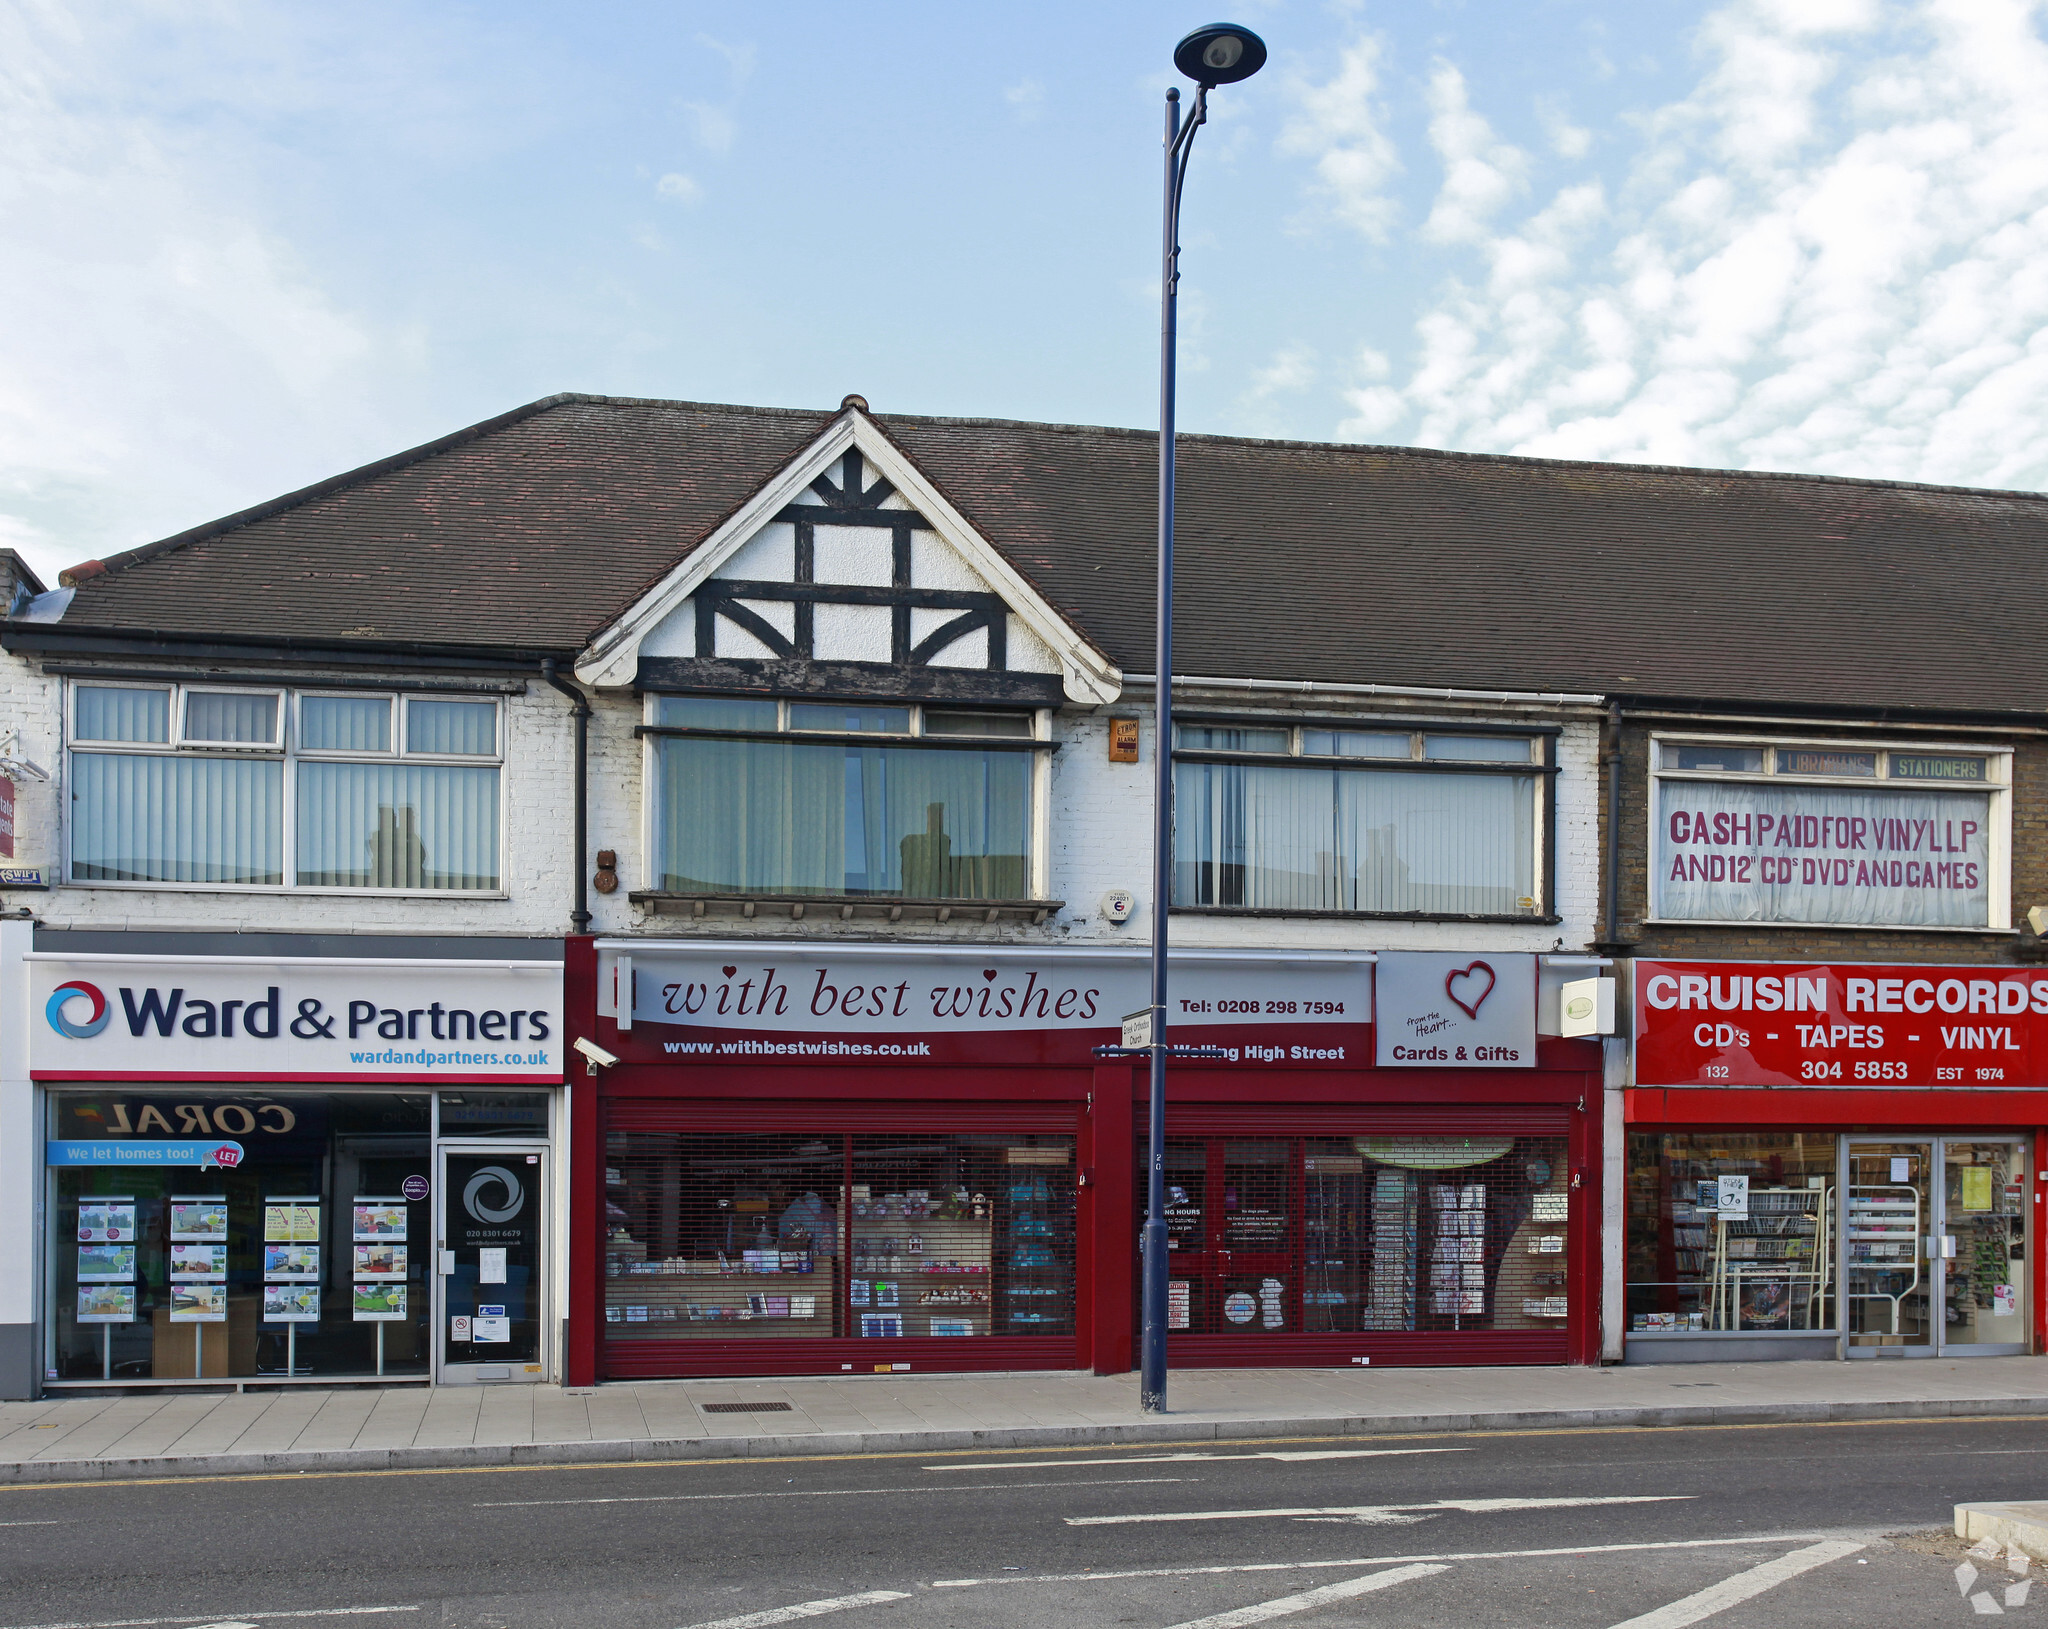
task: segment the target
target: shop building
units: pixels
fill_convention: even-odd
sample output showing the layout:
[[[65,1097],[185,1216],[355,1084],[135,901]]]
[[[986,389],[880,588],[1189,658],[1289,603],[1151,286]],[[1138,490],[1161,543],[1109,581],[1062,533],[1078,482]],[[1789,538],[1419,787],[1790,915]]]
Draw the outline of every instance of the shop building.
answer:
[[[1127,1059],[1097,1055],[1118,1036],[1112,1016],[1143,1006],[1150,976],[1143,948],[935,947],[619,938],[571,943],[570,986],[596,998],[585,1019],[611,1063],[577,1099],[578,1192],[576,1255],[602,1255],[604,1273],[577,1280],[570,1373],[599,1379],[702,1374],[1132,1366],[1146,1081]],[[1585,1316],[1594,1261],[1598,1043],[1537,1035],[1536,1011],[1586,972],[1584,957],[1197,951],[1175,961],[1183,1037],[1220,1055],[1175,1073],[1166,1149],[1176,1363],[1223,1365],[1589,1361],[1598,1335]],[[1392,1061],[1410,1049],[1442,1053],[1440,1068]]]
[[[1877,604],[1794,637],[1765,610],[1742,667],[1695,660],[1692,694],[1611,694],[1604,791],[1613,832],[1602,947],[1625,963],[1627,1058],[1609,1077],[1605,1354],[1629,1362],[1996,1355],[2043,1350],[2038,1239],[2045,1075],[2031,1035],[2048,1003],[2038,906],[2048,898],[2039,791],[2048,692],[2007,663],[1929,657],[2015,636],[2007,588],[2032,569],[2040,498],[1778,479],[1754,536],[1733,546],[1732,573],[1770,568],[1794,600],[1878,551],[1897,561],[1901,610]],[[1938,578],[1941,630],[1909,628]],[[1921,538],[1918,555],[1888,553],[1908,534]]]

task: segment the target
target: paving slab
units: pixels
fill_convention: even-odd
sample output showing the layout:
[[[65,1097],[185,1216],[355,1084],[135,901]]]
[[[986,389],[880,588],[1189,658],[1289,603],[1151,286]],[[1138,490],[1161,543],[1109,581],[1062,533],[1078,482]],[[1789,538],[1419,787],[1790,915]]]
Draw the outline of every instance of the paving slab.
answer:
[[[1797,1362],[1594,1368],[1177,1370],[1169,1380],[1170,1414],[1150,1417],[1139,1409],[1135,1377],[1068,1372],[1009,1375],[866,1375],[623,1383],[573,1391],[551,1386],[484,1386],[88,1396],[0,1404],[0,1483],[152,1476],[877,1452],[923,1452],[1483,1429],[1558,1428],[2048,1414],[2048,1357],[1886,1363]],[[788,1404],[774,1411],[706,1412],[718,1402]],[[2048,1559],[2048,1506],[2039,1552]]]

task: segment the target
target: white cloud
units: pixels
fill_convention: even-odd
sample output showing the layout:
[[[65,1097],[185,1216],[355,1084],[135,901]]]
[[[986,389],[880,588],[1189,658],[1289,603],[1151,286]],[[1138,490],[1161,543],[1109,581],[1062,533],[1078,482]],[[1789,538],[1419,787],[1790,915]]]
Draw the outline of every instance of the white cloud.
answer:
[[[42,573],[161,535],[167,515],[196,523],[395,445],[393,434],[370,404],[372,355],[387,370],[407,363],[404,336],[380,335],[331,296],[285,243],[238,206],[231,192],[198,183],[190,135],[127,104],[115,66],[126,44],[119,15],[26,4],[0,12],[0,215],[8,221],[9,252],[0,258],[0,361],[0,541],[22,550]],[[270,448],[274,487],[250,490],[249,448]]]
[[[1437,62],[1428,90],[1430,140],[1445,168],[1444,182],[1422,230],[1423,238],[1440,243],[1477,242],[1484,238],[1489,219],[1524,187],[1528,162],[1520,150],[1498,138],[1486,120],[1471,110],[1463,77],[1450,62]]]
[[[655,192],[662,198],[682,203],[693,203],[702,196],[702,188],[695,179],[685,173],[672,172],[661,175],[655,185]]]
[[[1636,148],[1612,189],[1581,181],[1557,187],[1509,219],[1518,174],[1508,148],[1470,107],[1454,70],[1439,68],[1431,87],[1432,138],[1446,162],[1446,180],[1424,232],[1456,248],[1453,271],[1415,324],[1415,350],[1389,382],[1354,368],[1344,436],[1406,431],[1423,444],[1574,457],[1777,468],[1999,486],[2048,487],[2048,145],[2048,50],[2027,0],[1730,0],[1699,28],[1700,73],[1691,91],[1641,121]]]
[[[1293,110],[1281,133],[1280,151],[1312,158],[1319,191],[1336,217],[1371,240],[1384,240],[1393,225],[1395,210],[1387,189],[1401,167],[1384,125],[1384,111],[1378,99],[1379,63],[1386,46],[1378,35],[1360,34],[1341,50],[1336,74],[1319,85],[1297,77],[1286,88]]]
[[[1045,87],[1040,81],[1028,78],[1015,85],[1006,88],[1003,93],[1004,98],[1021,121],[1028,122],[1036,120],[1043,112],[1045,101]]]

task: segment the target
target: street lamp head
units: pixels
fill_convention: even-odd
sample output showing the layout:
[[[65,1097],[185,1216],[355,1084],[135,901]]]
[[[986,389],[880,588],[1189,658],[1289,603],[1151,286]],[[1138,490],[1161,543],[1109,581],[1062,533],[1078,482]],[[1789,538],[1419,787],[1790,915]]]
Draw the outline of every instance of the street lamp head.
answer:
[[[1256,73],[1267,61],[1267,49],[1261,38],[1250,30],[1234,24],[1211,24],[1193,31],[1182,40],[1174,51],[1174,64],[1181,73],[1206,88],[1242,81]]]

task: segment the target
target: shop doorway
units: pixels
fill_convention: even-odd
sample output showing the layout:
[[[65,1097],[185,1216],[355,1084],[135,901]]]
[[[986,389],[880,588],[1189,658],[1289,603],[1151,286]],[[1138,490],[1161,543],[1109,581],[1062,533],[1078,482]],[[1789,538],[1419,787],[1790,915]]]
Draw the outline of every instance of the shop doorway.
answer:
[[[1299,1305],[1294,1227],[1297,1195],[1295,1144],[1291,1139],[1210,1138],[1168,1142],[1165,1161],[1166,1209],[1170,1256],[1168,1328],[1202,1334],[1260,1335],[1293,1332]]]
[[[2029,1272],[2025,1257],[2028,1144],[2021,1138],[1977,1137],[1870,1140],[1845,1138],[1841,1170],[1844,1325],[1850,1357],[2017,1354],[2027,1350]]]
[[[444,1384],[538,1382],[544,1378],[542,1335],[545,1303],[547,1152],[529,1145],[466,1146],[440,1151],[436,1207],[437,1251],[441,1306],[436,1321],[437,1379]]]

